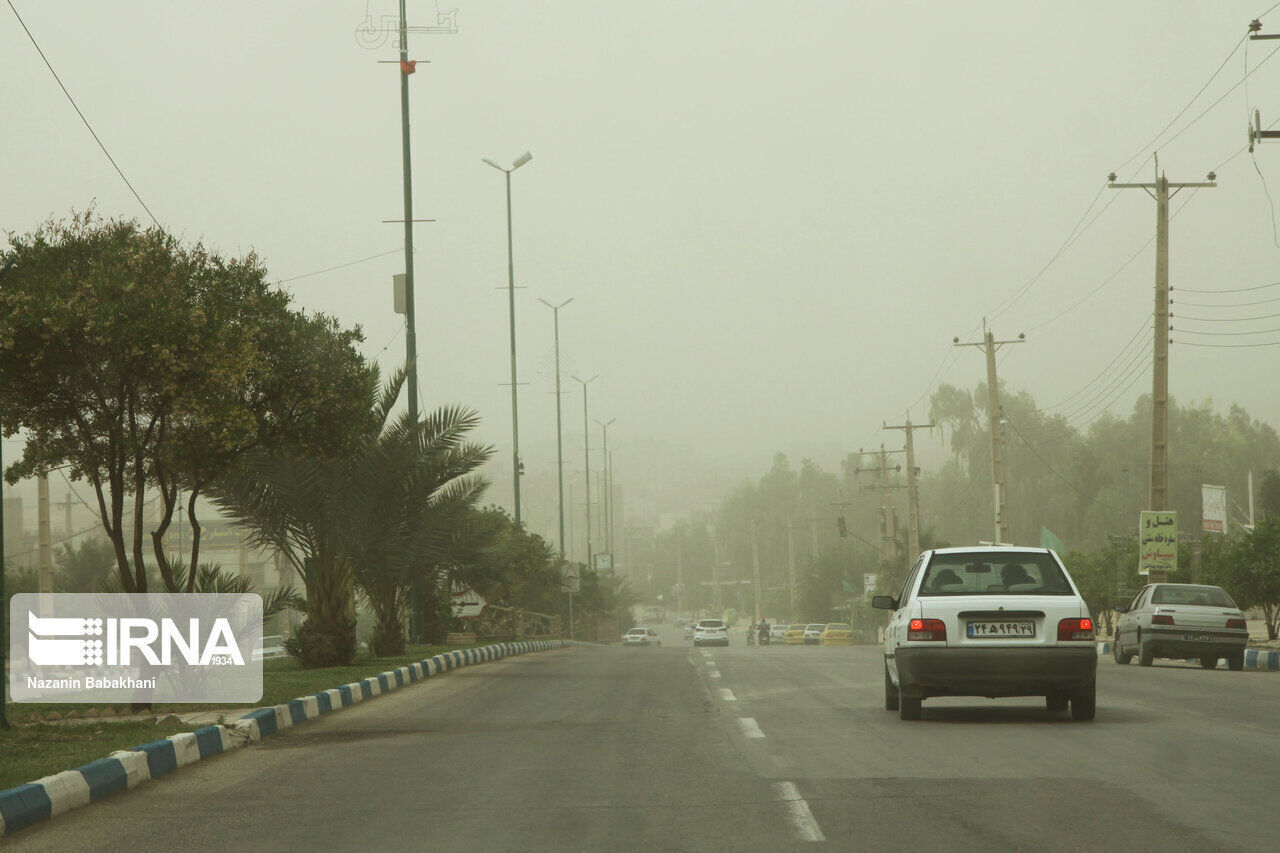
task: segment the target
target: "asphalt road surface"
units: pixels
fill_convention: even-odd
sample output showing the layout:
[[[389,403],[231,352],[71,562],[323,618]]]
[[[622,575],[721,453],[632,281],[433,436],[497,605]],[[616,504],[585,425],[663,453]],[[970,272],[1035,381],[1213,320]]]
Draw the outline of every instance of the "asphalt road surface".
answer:
[[[823,846],[851,850],[1170,850],[1277,849],[1280,841],[1280,676],[1163,663],[1149,669],[1100,661],[1097,720],[1083,723],[1044,709],[1043,700],[927,699],[921,722],[903,722],[883,708],[881,658],[876,647],[743,647],[739,634],[730,648],[694,649],[667,628],[662,648],[577,647],[464,669],[288,731],[257,745],[193,765],[154,783],[17,834],[2,846],[16,851],[151,850],[790,850]]]

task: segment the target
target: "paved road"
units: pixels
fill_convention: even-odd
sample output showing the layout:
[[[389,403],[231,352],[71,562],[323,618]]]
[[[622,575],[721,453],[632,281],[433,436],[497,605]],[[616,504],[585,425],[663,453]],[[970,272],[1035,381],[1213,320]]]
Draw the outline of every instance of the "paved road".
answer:
[[[1082,724],[1044,710],[1042,700],[926,700],[923,721],[906,724],[882,708],[881,666],[877,649],[792,647],[693,649],[666,631],[663,649],[577,648],[469,668],[349,709],[12,837],[12,850],[252,849],[257,850],[788,850],[826,844],[838,849],[1157,850],[1274,849],[1280,841],[1280,676],[1165,665],[1148,669],[1100,662],[1098,720]]]

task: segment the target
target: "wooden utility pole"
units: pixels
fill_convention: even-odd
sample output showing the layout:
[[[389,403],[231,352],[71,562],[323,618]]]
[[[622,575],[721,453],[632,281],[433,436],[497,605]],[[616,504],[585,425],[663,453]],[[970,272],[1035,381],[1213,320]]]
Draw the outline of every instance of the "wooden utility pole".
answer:
[[[953,338],[953,345],[960,347],[972,346],[982,349],[986,355],[989,426],[992,448],[993,505],[994,511],[994,543],[1009,543],[1011,539],[1007,508],[1003,452],[1003,436],[1002,413],[999,398],[995,353],[1003,345],[1025,342],[1025,334],[1020,333],[1017,340],[996,341],[991,331],[986,328],[985,317],[983,323],[984,334],[982,342],[961,343],[958,338]]]
[[[919,511],[917,477],[913,443],[913,431],[920,429],[932,429],[935,424],[912,425],[908,412],[905,424],[892,426],[886,424],[882,427],[887,430],[900,429],[905,432],[905,449],[907,469],[907,485],[909,520],[909,562],[914,562],[920,552],[919,535]]]
[[[1152,432],[1149,510],[1164,510],[1168,508],[1167,414],[1168,392],[1169,298],[1169,200],[1180,190],[1186,188],[1216,188],[1216,174],[1210,171],[1205,182],[1171,183],[1159,169],[1157,157],[1155,182],[1151,183],[1118,183],[1114,172],[1108,178],[1110,188],[1137,188],[1145,191],[1157,202],[1154,329],[1154,353],[1152,379]],[[1165,582],[1164,572],[1152,572],[1149,579],[1151,583]]]
[[[788,539],[789,596],[790,607],[788,616],[789,620],[794,620],[798,611],[797,602],[796,563],[794,536],[794,522],[789,522],[787,527]]]
[[[754,604],[755,616],[753,627],[759,624],[762,614],[761,589],[761,581],[758,542],[758,526],[753,519],[751,531],[751,539],[753,570],[754,594],[755,606]]]
[[[49,483],[46,475],[41,474],[37,478],[37,519],[38,525],[39,589],[40,593],[53,593],[53,585]]]
[[[723,613],[723,607],[722,594],[719,579],[719,569],[721,561],[721,549],[719,537],[713,536],[714,559],[712,570],[712,580],[714,592],[715,616],[720,617]]]
[[[886,451],[882,443],[880,451],[866,454],[859,449],[859,456],[866,455],[879,456],[879,463],[876,467],[868,468],[856,467],[854,473],[879,472],[879,484],[872,486],[861,486],[865,490],[876,490],[880,492],[882,522],[880,526],[881,532],[881,548],[880,559],[882,563],[895,564],[897,559],[897,553],[895,531],[895,512],[890,500],[890,495],[893,490],[904,488],[899,484],[890,484],[888,472],[901,470],[899,465],[890,470],[887,463],[888,455],[903,451]]]

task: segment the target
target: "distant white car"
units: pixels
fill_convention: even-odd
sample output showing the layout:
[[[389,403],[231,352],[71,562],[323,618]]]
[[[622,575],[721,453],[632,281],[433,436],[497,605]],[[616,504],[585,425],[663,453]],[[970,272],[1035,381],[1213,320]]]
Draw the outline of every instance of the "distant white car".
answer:
[[[286,657],[287,652],[284,646],[284,637],[276,635],[263,636],[259,645],[253,652],[253,660],[259,660]]]
[[[631,629],[622,636],[622,642],[624,646],[646,646],[650,645],[661,646],[661,641],[656,631],[650,628],[637,627]]]
[[[729,646],[727,627],[724,621],[720,619],[703,619],[698,621],[694,628],[694,635],[693,640],[694,646],[709,645],[720,645]]]
[[[906,720],[920,719],[922,699],[938,696],[1044,696],[1049,711],[1070,709],[1075,720],[1091,720],[1095,717],[1097,652],[1093,622],[1086,605],[1057,555],[1052,550],[988,546],[984,547],[937,549],[922,553],[909,573],[899,596],[874,596],[873,606],[895,611],[885,631],[885,707]]]
[[[1203,667],[1212,670],[1224,656],[1231,670],[1243,670],[1248,633],[1244,614],[1223,588],[1207,585],[1162,583],[1145,586],[1127,606],[1122,607],[1113,648],[1114,660],[1120,664],[1128,664],[1136,654],[1142,666],[1150,666],[1155,658],[1197,658]]]
[[[769,636],[771,641],[776,640],[780,641],[784,640],[787,631],[789,626],[784,624],[776,624],[769,627]]]

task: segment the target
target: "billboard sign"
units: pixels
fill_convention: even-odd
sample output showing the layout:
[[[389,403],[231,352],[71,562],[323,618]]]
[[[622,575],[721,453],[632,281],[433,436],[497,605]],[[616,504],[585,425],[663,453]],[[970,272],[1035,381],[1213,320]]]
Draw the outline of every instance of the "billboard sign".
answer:
[[[1142,511],[1140,515],[1139,534],[1139,561],[1138,574],[1147,576],[1152,570],[1164,572],[1175,572],[1177,568],[1177,540],[1178,532],[1176,511]]]
[[[864,594],[869,596],[873,594],[877,586],[878,580],[878,574],[874,573],[864,573],[863,580]]]
[[[1202,484],[1202,530],[1208,532],[1227,533],[1227,510],[1226,487]]]
[[[614,568],[613,561],[613,555],[610,553],[598,553],[593,555],[594,565],[594,569],[598,572],[612,572]]]
[[[576,593],[580,592],[580,576],[578,566],[571,563],[564,563],[562,569],[562,591],[569,593]]]

